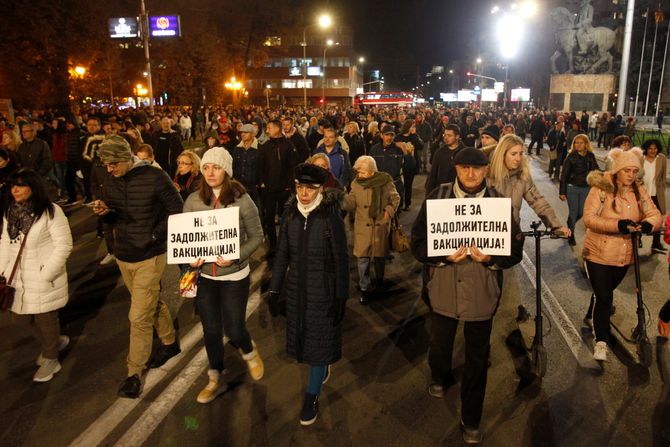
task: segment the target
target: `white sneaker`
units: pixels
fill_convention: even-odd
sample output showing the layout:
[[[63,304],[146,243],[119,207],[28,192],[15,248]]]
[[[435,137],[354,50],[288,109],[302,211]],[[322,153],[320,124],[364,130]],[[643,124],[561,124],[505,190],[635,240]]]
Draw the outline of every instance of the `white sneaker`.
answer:
[[[100,265],[107,265],[112,263],[116,261],[116,259],[114,255],[109,253],[100,261]]]
[[[595,360],[600,361],[605,361],[607,360],[607,356],[608,348],[606,342],[602,341],[597,341],[594,347],[594,353],[593,355]]]
[[[70,339],[67,335],[60,335],[59,340],[58,351],[60,352],[62,351],[69,345]],[[36,360],[36,365],[38,366],[42,366],[46,360],[43,356],[41,352]]]
[[[33,378],[34,382],[47,382],[51,380],[55,374],[61,370],[61,365],[58,359],[44,359],[43,363],[35,374]]]

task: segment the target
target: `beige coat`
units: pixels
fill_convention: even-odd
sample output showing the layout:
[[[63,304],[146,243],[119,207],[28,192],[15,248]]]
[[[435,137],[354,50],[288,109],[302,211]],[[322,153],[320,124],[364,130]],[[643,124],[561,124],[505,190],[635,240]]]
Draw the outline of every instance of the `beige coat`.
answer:
[[[602,265],[619,266],[625,266],[633,263],[633,257],[630,234],[623,234],[619,232],[618,225],[619,220],[629,219],[635,222],[647,221],[652,224],[655,232],[660,229],[662,222],[662,217],[660,212],[653,203],[644,186],[639,185],[640,201],[638,202],[632,189],[628,190],[624,196],[619,193],[615,197],[613,193],[614,187],[609,173],[604,174],[599,171],[593,171],[588,175],[587,180],[592,187],[585,201],[583,219],[587,230],[583,250],[583,257],[588,260]],[[612,202],[616,202],[616,210],[612,207]]]
[[[389,250],[390,221],[384,218],[384,212],[375,220],[371,219],[368,211],[372,201],[372,189],[364,189],[355,179],[351,185],[351,192],[345,197],[345,210],[355,212],[354,239],[353,255],[357,257],[387,257]],[[392,218],[395,213],[400,202],[400,197],[393,183],[389,182],[382,190],[382,200],[383,208]]]
[[[656,156],[656,160],[654,180],[656,188],[656,196],[658,200],[661,214],[666,215],[665,193],[666,179],[666,157],[663,153]]]

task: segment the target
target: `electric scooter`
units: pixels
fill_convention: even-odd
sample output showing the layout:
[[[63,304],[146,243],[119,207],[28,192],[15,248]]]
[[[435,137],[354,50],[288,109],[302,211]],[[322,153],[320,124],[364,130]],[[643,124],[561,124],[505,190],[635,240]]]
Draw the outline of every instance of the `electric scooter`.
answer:
[[[518,314],[516,320],[521,333],[524,346],[531,354],[531,371],[536,377],[541,378],[545,375],[547,366],[547,354],[543,342],[542,290],[541,263],[541,239],[545,236],[549,236],[553,239],[561,237],[551,229],[546,229],[540,230],[541,221],[536,221],[531,224],[532,231],[523,232],[524,235],[535,239],[535,262],[536,276],[535,280],[536,296],[536,312],[534,320],[534,330],[529,313],[521,303],[518,307]]]
[[[646,320],[645,309],[642,292],[640,268],[639,255],[639,242],[641,234],[639,231],[631,232],[631,242],[633,253],[633,262],[635,277],[635,284],[637,304],[637,326],[631,330],[631,335],[627,336],[621,328],[623,321],[623,315],[618,314],[613,310],[610,320],[610,325],[620,336],[624,340],[629,343],[636,344],[636,352],[638,356],[639,363],[648,369],[652,363],[652,347],[647,334],[646,329],[647,324]],[[595,297],[592,293],[591,302],[585,320],[592,318],[592,312],[594,305]]]

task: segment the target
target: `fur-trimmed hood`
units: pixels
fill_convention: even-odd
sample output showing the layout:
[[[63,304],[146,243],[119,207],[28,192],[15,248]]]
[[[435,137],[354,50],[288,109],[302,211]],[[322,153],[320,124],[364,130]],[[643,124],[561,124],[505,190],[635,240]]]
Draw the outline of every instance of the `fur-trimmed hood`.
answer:
[[[609,172],[605,172],[597,170],[594,170],[587,175],[587,182],[589,186],[594,187],[606,192],[610,193],[614,193],[614,185],[613,181],[612,176]]]

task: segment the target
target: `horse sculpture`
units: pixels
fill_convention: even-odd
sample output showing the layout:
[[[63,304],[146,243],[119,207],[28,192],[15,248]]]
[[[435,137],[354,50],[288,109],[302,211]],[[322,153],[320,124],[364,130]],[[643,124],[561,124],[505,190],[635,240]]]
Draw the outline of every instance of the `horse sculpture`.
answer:
[[[555,34],[556,42],[558,47],[550,59],[553,73],[557,74],[559,71],[556,67],[556,61],[563,53],[568,61],[568,69],[567,73],[573,73],[575,69],[574,64],[574,50],[578,45],[576,36],[577,32],[574,22],[575,16],[567,9],[563,7],[558,7],[551,12],[550,16],[556,28]],[[610,52],[615,43],[615,32],[609,28],[603,27],[594,27],[591,36],[588,48],[588,52],[592,49],[596,50],[597,58],[593,64],[588,68],[584,70],[584,73],[595,73],[602,64],[607,64],[607,73],[612,72],[613,58]]]

